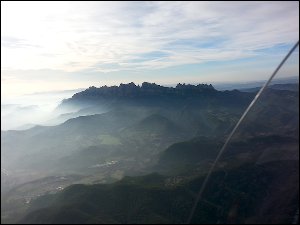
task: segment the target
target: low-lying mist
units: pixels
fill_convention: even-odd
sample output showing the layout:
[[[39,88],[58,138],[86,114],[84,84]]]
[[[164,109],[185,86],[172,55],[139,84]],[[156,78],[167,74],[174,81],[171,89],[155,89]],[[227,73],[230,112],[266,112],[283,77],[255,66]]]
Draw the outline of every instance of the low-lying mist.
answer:
[[[70,113],[76,111],[69,108],[69,111],[64,111],[64,112],[55,110],[62,100],[70,97],[77,92],[81,90],[77,89],[73,90],[50,92],[38,93],[25,95],[14,97],[4,97],[1,99],[2,103],[1,104],[1,130],[21,130],[30,128],[36,125],[55,125],[59,122],[55,119],[62,113]]]

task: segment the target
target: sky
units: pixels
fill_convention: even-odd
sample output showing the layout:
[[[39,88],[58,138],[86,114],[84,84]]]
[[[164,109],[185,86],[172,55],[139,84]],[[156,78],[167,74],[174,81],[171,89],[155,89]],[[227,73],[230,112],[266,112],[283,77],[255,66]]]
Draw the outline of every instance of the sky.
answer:
[[[144,81],[155,82],[160,84],[191,83],[235,82],[261,80],[267,79],[284,56],[299,38],[299,2],[276,1],[272,2],[150,2],[66,2],[62,1],[52,2],[17,2],[1,1],[1,97],[27,94],[46,91],[68,90],[93,86],[114,85],[133,81],[138,84]],[[283,73],[289,76],[299,76],[299,49],[298,48]]]

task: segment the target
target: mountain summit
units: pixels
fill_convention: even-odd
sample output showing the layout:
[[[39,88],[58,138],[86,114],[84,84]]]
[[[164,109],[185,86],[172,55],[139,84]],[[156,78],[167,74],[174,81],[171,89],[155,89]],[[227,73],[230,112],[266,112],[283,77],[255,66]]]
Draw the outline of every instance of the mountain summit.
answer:
[[[193,94],[197,94],[206,92],[214,92],[216,91],[212,85],[203,84],[193,85],[188,84],[188,85],[179,83],[175,88],[171,87],[166,87],[153,83],[143,82],[141,86],[132,82],[127,84],[122,84],[122,83],[118,86],[114,86],[108,87],[107,85],[98,88],[93,86],[88,88],[84,91],[74,94],[72,98],[76,98],[84,96],[90,96],[113,97],[128,97],[145,96],[143,97],[150,96],[155,96],[165,94],[163,95],[176,96],[181,95],[183,96]]]

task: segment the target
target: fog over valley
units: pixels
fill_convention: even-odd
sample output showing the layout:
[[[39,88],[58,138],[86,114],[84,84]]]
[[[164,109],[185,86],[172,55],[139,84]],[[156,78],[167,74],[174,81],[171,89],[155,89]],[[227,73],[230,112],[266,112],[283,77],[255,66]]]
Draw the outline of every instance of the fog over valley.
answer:
[[[77,90],[58,91],[41,93],[37,93],[18,96],[6,96],[1,99],[1,130],[22,130],[37,125],[54,125],[58,123],[54,119],[59,116],[61,112],[55,114],[55,109],[60,103],[63,99],[71,97],[75,93],[84,89],[75,89]]]

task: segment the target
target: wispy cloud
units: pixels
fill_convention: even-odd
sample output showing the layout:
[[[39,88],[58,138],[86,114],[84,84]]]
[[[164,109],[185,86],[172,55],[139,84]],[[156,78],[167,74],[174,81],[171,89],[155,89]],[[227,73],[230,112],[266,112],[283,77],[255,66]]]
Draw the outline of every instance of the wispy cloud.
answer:
[[[5,68],[24,69],[41,69],[45,68],[60,69],[67,71],[78,71],[90,68],[101,71],[113,71],[125,69],[154,69],[186,64],[235,59],[252,56],[259,54],[256,50],[273,47],[280,44],[292,44],[299,35],[299,2],[115,2],[78,2],[16,3],[4,2],[1,10],[2,18],[2,32],[5,40],[0,42],[6,58],[3,62]],[[153,58],[140,56],[150,54],[154,52],[160,52],[164,53]],[[119,65],[114,68],[105,68],[107,64]]]
[[[166,81],[172,79],[182,80],[189,77],[194,80],[196,75],[202,73],[201,78],[207,80],[244,79],[240,74],[242,64],[239,60],[247,59],[252,62],[261,62],[255,74],[264,74],[264,69],[276,65],[277,61],[299,37],[299,2],[177,2],[64,2],[7,2],[1,2],[1,78],[5,85],[2,86],[7,93],[28,93],[36,91],[83,87],[99,81],[111,84],[132,79],[136,81],[151,80],[161,80]],[[252,71],[243,71],[244,76],[249,75],[254,79]],[[208,67],[211,62],[215,62],[213,66]],[[268,59],[273,59],[271,64]],[[229,68],[226,72],[223,68]],[[228,62],[228,67],[224,64]]]
[[[21,39],[13,37],[9,37],[3,36],[5,37],[1,37],[1,47],[8,48],[19,48],[34,47],[39,47],[38,45],[29,43],[29,42],[23,39]]]

